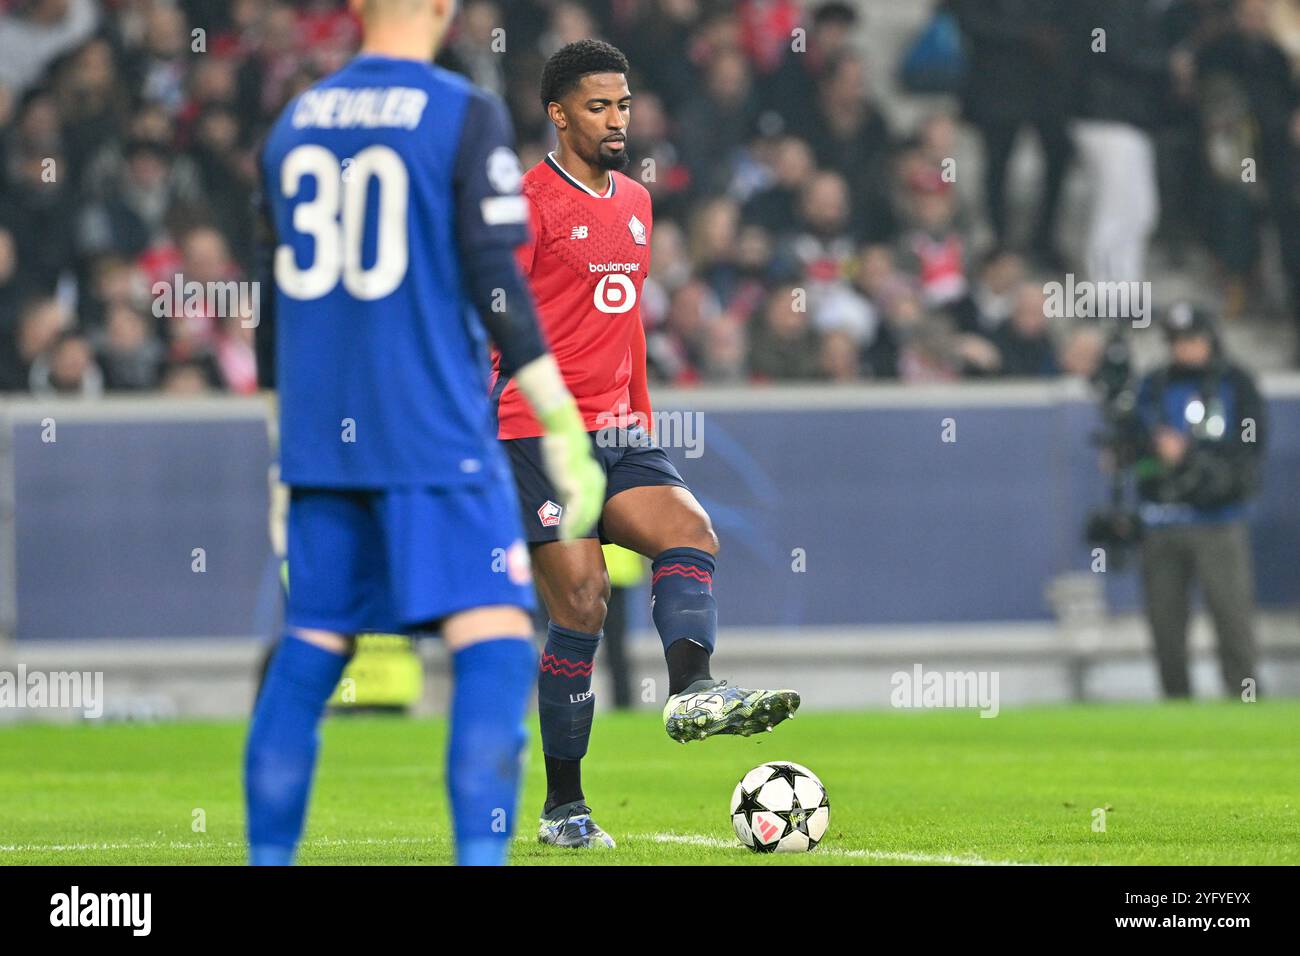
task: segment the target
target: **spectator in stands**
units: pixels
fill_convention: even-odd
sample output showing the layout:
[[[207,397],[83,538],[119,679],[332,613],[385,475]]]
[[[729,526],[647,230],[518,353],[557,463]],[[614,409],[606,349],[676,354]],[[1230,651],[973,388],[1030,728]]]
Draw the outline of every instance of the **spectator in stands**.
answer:
[[[857,247],[849,230],[850,208],[847,184],[842,176],[835,172],[823,171],[815,174],[807,184],[800,198],[797,233],[788,236],[781,253],[782,258],[789,261],[809,290],[809,295],[814,298],[827,286],[847,277]]]
[[[839,384],[853,383],[860,380],[860,354],[857,340],[849,332],[841,330],[833,330],[822,335],[820,340],[821,346],[820,360],[822,374],[828,381]]]
[[[234,314],[223,318],[218,327],[213,346],[212,355],[220,373],[222,386],[233,393],[248,395],[257,391],[257,364],[254,349],[253,325],[249,324],[250,315]]]
[[[186,98],[176,118],[177,138],[181,145],[189,145],[194,137],[194,125],[206,113],[215,107],[225,107],[233,111],[238,97],[238,83],[236,66],[232,61],[222,57],[210,55],[196,58],[186,84]]]
[[[701,376],[701,367],[705,364],[709,328],[722,312],[715,296],[705,283],[692,279],[676,289],[672,295],[662,333],[655,334],[654,341],[648,341],[648,352],[652,355],[660,377],[676,384],[686,385],[698,383]]]
[[[237,265],[231,257],[224,236],[211,225],[199,225],[187,231],[179,242],[180,260],[178,273],[186,285],[193,283],[206,290],[238,280],[240,275]],[[212,309],[217,304],[205,299],[204,303],[186,304],[183,314],[169,316],[166,334],[170,344],[169,357],[172,361],[211,360],[222,332],[221,323],[227,316],[215,314]],[[238,302],[238,297],[228,298],[228,303]],[[165,276],[168,282],[174,282],[174,276]],[[213,383],[220,383],[221,377],[216,375]]]
[[[698,197],[726,193],[739,153],[754,133],[756,116],[750,67],[739,50],[720,50],[706,66],[703,89],[682,107],[677,122],[684,161],[689,169],[693,194]]]
[[[960,331],[987,335],[992,333],[1010,317],[1017,305],[1017,294],[1025,277],[1025,262],[1020,255],[1004,248],[995,248],[986,254],[976,272],[968,295],[952,306],[951,311]]]
[[[507,81],[503,54],[506,50],[505,41],[505,26],[499,5],[491,0],[469,0],[464,6],[452,38],[440,54],[440,59],[450,68],[454,68],[466,75],[477,85],[504,98],[507,91]]]
[[[35,363],[51,349],[60,336],[69,326],[68,318],[62,306],[53,298],[31,299],[23,309],[20,317],[11,361],[5,371],[4,387],[6,391],[30,392],[32,385],[32,370]]]
[[[127,151],[135,142],[155,143],[161,150],[170,151],[175,147],[177,135],[173,120],[160,106],[144,104],[133,112],[117,138],[104,144],[91,159],[81,177],[81,191],[89,201],[100,200],[114,196],[127,176]],[[197,172],[188,156],[176,155],[172,161],[169,175],[172,189],[178,196],[195,197],[202,191]]]
[[[747,225],[739,228],[733,260],[734,266],[729,296],[724,305],[724,315],[746,326],[760,309],[767,295],[772,278],[772,268],[774,249],[772,238],[765,229],[756,225]]]
[[[824,288],[811,304],[814,328],[822,336],[834,334],[847,336],[857,348],[874,339],[879,320],[874,307],[846,281],[840,281]]]
[[[1100,367],[1106,346],[1106,338],[1102,330],[1094,324],[1073,326],[1066,334],[1058,354],[1058,363],[1063,374],[1080,378],[1086,381],[1091,380]]]
[[[949,183],[943,180],[937,171],[926,171],[918,174],[910,181],[907,201],[909,224],[899,242],[899,260],[905,269],[919,278],[919,287],[928,308],[944,308],[957,305],[967,294],[966,252],[967,242],[958,220],[957,196]]]
[[[1063,261],[1056,248],[1056,222],[1061,193],[1072,151],[1067,126],[1071,81],[1067,73],[1066,37],[1062,28],[1063,0],[951,0],[966,41],[969,59],[966,85],[962,95],[963,115],[979,130],[984,148],[984,199],[996,244],[1004,247],[1019,239],[1011,234],[1007,183],[1011,156],[1021,129],[1033,129],[1044,160],[1044,179],[1031,234],[1027,238],[1029,253],[1052,269],[1060,268]]]
[[[187,183],[176,173],[171,152],[166,146],[151,139],[140,138],[129,141],[125,147],[120,178],[106,186],[103,198],[87,207],[81,217],[79,239],[84,255],[96,255],[111,251],[137,256],[166,238],[165,219],[178,204],[187,199],[197,204],[200,196],[196,183]]]
[[[71,269],[75,260],[71,221],[75,213],[75,198],[64,154],[56,101],[47,91],[34,91],[28,95],[21,109],[10,156],[9,187],[0,211],[18,243],[19,285],[34,293],[51,293],[60,276]]]
[[[784,60],[776,70],[768,74],[764,80],[765,99],[782,118],[786,130],[806,130],[808,119],[808,105],[816,100],[819,86],[829,66],[852,49],[852,37],[858,23],[858,12],[852,4],[834,0],[816,6],[804,49],[793,49],[793,43],[786,43]]]
[[[952,326],[951,321],[941,314],[923,311],[919,300],[913,298],[896,310],[894,317],[895,328],[900,329],[899,339],[901,343],[898,359],[898,376],[904,383],[927,384],[955,382],[962,376],[963,359],[959,349],[959,339]]]
[[[254,156],[243,147],[238,119],[231,108],[221,103],[208,105],[197,118],[194,129],[194,142],[191,152],[201,183],[204,210],[231,244],[236,259],[247,266],[253,260],[254,210],[249,198],[256,189],[257,179]]]
[[[161,105],[170,115],[175,116],[181,111],[185,101],[185,82],[189,62],[191,39],[183,11],[173,4],[159,3],[150,5],[147,13],[143,48],[136,54],[130,67],[143,100]]]
[[[1257,268],[1261,249],[1259,228],[1262,217],[1273,220],[1292,310],[1300,334],[1300,83],[1283,48],[1273,39],[1268,0],[1236,0],[1231,30],[1201,48],[1194,64],[1202,94],[1206,152],[1212,172],[1210,180],[1212,198],[1210,245],[1229,273],[1228,317],[1239,315],[1246,304],[1247,276]],[[1243,183],[1243,157],[1258,158],[1255,175]]]
[[[0,390],[11,390],[7,382],[16,377],[19,365],[17,349],[17,338],[21,312],[22,296],[18,273],[17,246],[11,231],[0,226]]]
[[[669,119],[659,96],[653,90],[637,93],[635,121],[628,130],[628,149],[637,159],[627,172],[644,185],[651,195],[656,217],[683,219],[689,214],[690,171],[683,162],[681,149],[671,132]]]
[[[739,210],[737,204],[729,198],[714,198],[697,206],[692,220],[690,236],[690,252],[696,275],[706,283],[725,309],[742,278],[736,259]]]
[[[722,315],[708,325],[706,332],[705,350],[701,372],[702,381],[718,385],[739,385],[745,382],[748,371],[748,331],[745,323],[731,315]]]
[[[797,378],[932,380],[996,374],[1002,362],[992,342],[1008,319],[1027,265],[1015,247],[972,248],[984,234],[966,177],[947,182],[945,161],[963,152],[950,114],[929,109],[896,134],[871,87],[861,52],[861,14],[855,3],[782,0],[623,0],[613,5],[584,0],[470,0],[441,61],[506,94],[526,167],[542,159],[554,141],[535,94],[543,56],[557,43],[580,34],[606,35],[629,53],[634,99],[629,171],[654,197],[653,267],[641,296],[652,375],[657,382],[736,381],[771,339],[767,312],[772,284],[791,281],[808,294]],[[1,379],[26,390],[33,356],[19,357],[19,305],[30,294],[76,303],[78,329],[102,350],[113,331],[125,341],[139,338],[117,307],[149,313],[150,285],[182,277],[217,282],[249,275],[253,256],[250,199],[256,185],[256,148],[283,104],[354,51],[358,28],[342,0],[248,0],[94,4],[91,0],[25,0],[0,20],[0,223],[15,243],[13,275],[0,285]],[[1260,181],[1245,194],[1268,199],[1250,218],[1277,221],[1286,271],[1294,276],[1295,192],[1278,188],[1300,141],[1274,43],[1263,26],[1261,0],[953,0],[973,45],[965,112],[986,140],[991,232],[1010,233],[1006,163],[1014,130],[1033,128],[1047,154],[1045,194],[1028,229],[1029,259],[1055,259],[1049,245],[1060,167],[1059,119],[1044,105],[1073,90],[1079,92],[1089,177],[1121,176],[1122,202],[1106,184],[1094,216],[1093,259],[1104,246],[1129,273],[1145,249],[1146,167],[1115,158],[1106,141],[1139,155],[1148,118],[1164,118],[1167,73],[1185,100],[1178,118],[1187,139],[1225,76],[1241,91],[1239,115],[1259,130]],[[235,391],[246,389],[244,331],[226,315],[168,318],[149,333],[181,367],[170,380]],[[1244,241],[1231,215],[1215,213],[1217,250],[1232,272],[1254,279],[1253,225]],[[101,353],[108,388],[136,387],[149,376],[123,373]],[[1080,24],[1095,19],[1108,30],[1108,53],[1093,53]],[[1089,365],[1089,338],[1072,335],[1062,353]],[[508,18],[508,56],[493,48]],[[1072,69],[1071,83],[1044,80]]]
[[[1074,139],[1088,186],[1091,206],[1085,249],[1086,273],[1093,282],[1146,280],[1148,242],[1159,218],[1155,147],[1152,131],[1161,121],[1170,92],[1171,52],[1164,29],[1162,5],[1141,0],[1077,0],[1068,8],[1074,21],[1066,41],[1075,52],[1072,68],[1076,91]]]
[[[304,69],[309,69],[308,58],[304,49],[298,17],[292,5],[278,0],[271,0],[265,7],[257,29],[250,31],[253,49],[240,68],[238,80],[240,95],[240,114],[265,123],[290,97],[290,91]]]
[[[143,277],[130,261],[121,256],[110,254],[94,259],[86,269],[87,280],[78,299],[78,324],[84,329],[92,332],[100,330],[106,325],[109,315],[116,306],[123,306],[133,310],[144,306],[149,291],[144,282]]]
[[[77,47],[94,33],[100,16],[97,4],[91,0],[35,0],[0,17],[0,85],[19,96],[40,79],[47,66],[63,54]]]
[[[853,53],[843,53],[829,66],[819,85],[810,123],[800,131],[813,146],[820,167],[839,173],[848,185],[852,199],[852,222],[857,235],[872,242],[892,236],[894,225],[888,191],[888,161],[892,143],[891,132],[883,113],[870,93],[864,60]]]
[[[112,47],[106,39],[98,38],[89,42],[68,57],[66,64],[56,72],[53,89],[59,112],[64,150],[74,181],[79,183],[92,157],[117,137],[129,114],[129,104],[125,89],[119,78],[117,61]]]
[[[812,381],[821,376],[818,336],[812,327],[804,298],[804,290],[791,284],[783,284],[774,289],[767,301],[759,322],[751,337],[749,365],[755,382]]]
[[[103,392],[103,375],[96,362],[91,344],[79,331],[68,329],[58,335],[48,349],[35,357],[30,370],[31,389],[35,395],[72,395],[88,398],[98,397]]]
[[[802,194],[816,171],[815,159],[811,148],[806,141],[795,136],[786,136],[778,140],[771,151],[770,167],[765,185],[748,198],[743,211],[745,220],[760,225],[773,234],[787,229],[796,219]]]
[[[98,351],[99,363],[103,370],[105,387],[111,391],[136,391],[156,388],[159,384],[165,349],[154,331],[150,320],[124,303],[111,306],[99,343]]]
[[[1009,319],[994,330],[991,339],[1000,356],[1000,372],[1004,377],[1037,378],[1055,376],[1058,372],[1055,347],[1045,309],[1045,297],[1041,286],[1026,282],[1019,287],[1015,308]]]
[[[180,397],[189,396],[201,396],[211,391],[214,384],[214,375],[209,363],[195,360],[171,363],[167,365],[162,382],[162,391],[167,395]]]

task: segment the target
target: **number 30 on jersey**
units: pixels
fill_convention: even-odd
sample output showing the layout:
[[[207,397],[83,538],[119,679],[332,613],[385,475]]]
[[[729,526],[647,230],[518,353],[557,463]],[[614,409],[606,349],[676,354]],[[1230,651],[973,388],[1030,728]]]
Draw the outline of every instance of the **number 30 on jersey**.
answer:
[[[289,297],[300,300],[318,299],[332,292],[341,280],[348,293],[358,300],[371,301],[383,298],[396,290],[405,277],[409,262],[407,219],[409,175],[403,160],[393,149],[382,145],[368,147],[344,164],[329,150],[319,145],[300,145],[288,153],[281,168],[281,191],[288,200],[298,195],[308,176],[316,182],[315,196],[293,208],[293,229],[313,240],[312,260],[300,267],[292,246],[283,243],[276,250],[274,264],[277,286]],[[379,181],[375,261],[366,268],[363,263],[367,192],[372,178]]]

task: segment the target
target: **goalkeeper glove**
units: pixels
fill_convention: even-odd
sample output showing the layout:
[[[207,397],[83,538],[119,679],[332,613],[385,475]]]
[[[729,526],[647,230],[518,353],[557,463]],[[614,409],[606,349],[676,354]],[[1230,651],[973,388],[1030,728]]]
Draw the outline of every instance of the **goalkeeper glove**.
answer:
[[[543,461],[547,476],[559,496],[562,509],[560,536],[562,540],[570,540],[586,534],[596,523],[603,508],[606,481],[604,473],[594,456],[591,442],[575,402],[565,386],[553,356],[547,354],[527,364],[515,375],[521,389],[545,430],[542,440]]]

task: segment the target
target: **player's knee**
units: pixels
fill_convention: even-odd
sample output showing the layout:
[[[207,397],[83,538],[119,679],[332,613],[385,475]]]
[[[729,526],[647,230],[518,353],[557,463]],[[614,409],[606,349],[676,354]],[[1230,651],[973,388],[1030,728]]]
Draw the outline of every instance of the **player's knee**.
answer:
[[[290,633],[298,639],[333,653],[349,657],[354,653],[355,639],[353,635],[311,628],[299,628],[291,628]]]
[[[720,542],[707,515],[701,515],[698,520],[691,523],[683,532],[681,544],[675,546],[694,548],[716,556],[720,550]]]
[[[527,613],[519,607],[502,605],[475,608],[454,614],[443,622],[442,629],[444,642],[450,650],[455,651],[475,643],[507,637],[531,637],[532,627]]]
[[[552,619],[561,626],[586,633],[595,634],[603,628],[610,594],[610,582],[607,574],[602,571],[573,582],[560,597],[560,607],[551,609]]]

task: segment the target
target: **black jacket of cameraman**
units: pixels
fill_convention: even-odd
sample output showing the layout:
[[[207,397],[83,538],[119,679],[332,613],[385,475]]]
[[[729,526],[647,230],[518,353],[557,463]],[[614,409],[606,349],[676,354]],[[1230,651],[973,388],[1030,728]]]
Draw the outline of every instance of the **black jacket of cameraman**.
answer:
[[[1165,366],[1147,375],[1139,385],[1136,410],[1139,423],[1140,445],[1136,467],[1143,524],[1153,527],[1234,521],[1244,517],[1246,500],[1257,491],[1265,430],[1263,401],[1250,374],[1223,358],[1216,347],[1215,354],[1204,367]]]

